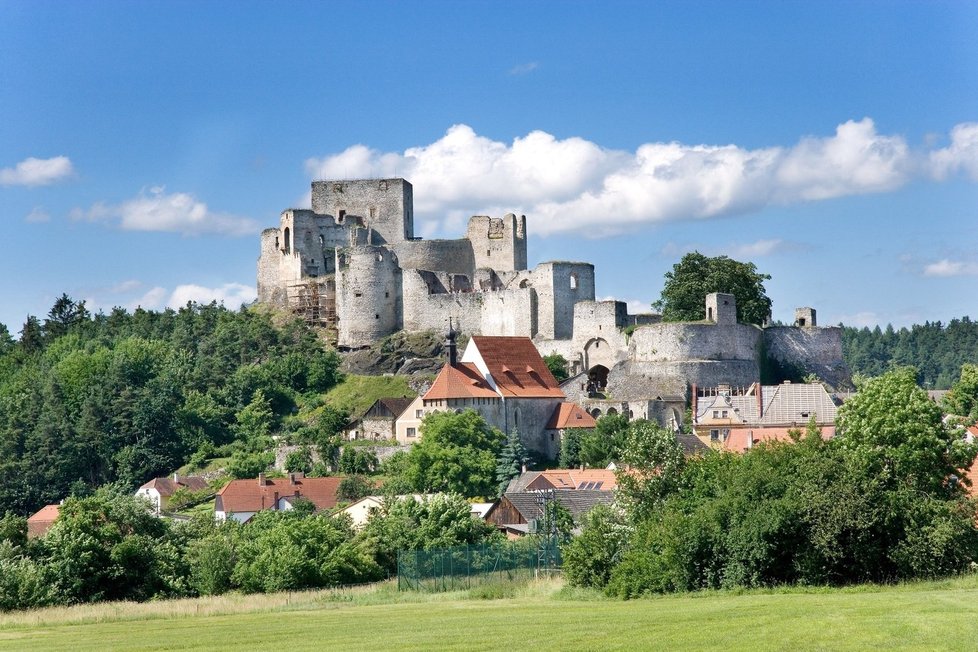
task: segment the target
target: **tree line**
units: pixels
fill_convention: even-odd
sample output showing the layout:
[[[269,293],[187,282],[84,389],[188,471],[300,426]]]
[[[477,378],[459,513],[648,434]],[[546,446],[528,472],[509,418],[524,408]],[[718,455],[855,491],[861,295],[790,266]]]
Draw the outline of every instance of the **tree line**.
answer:
[[[133,489],[151,478],[169,473],[192,459],[200,460],[217,455],[229,456],[232,475],[248,476],[267,465],[272,431],[297,429],[306,440],[326,443],[345,422],[345,416],[328,413],[319,420],[322,427],[297,422],[293,415],[300,403],[311,401],[340,381],[339,360],[300,320],[275,320],[271,314],[255,309],[229,310],[214,303],[157,311],[115,309],[108,314],[91,314],[83,303],[62,295],[44,320],[29,316],[16,342],[5,328],[0,331],[0,511],[25,515],[69,495],[86,495],[99,486],[112,481]]]
[[[759,444],[743,454],[714,451],[685,459],[672,434],[651,425],[629,428],[621,458],[627,471],[620,473],[621,504],[614,508],[597,508],[588,515],[581,535],[564,549],[564,574],[572,584],[599,588],[614,596],[629,597],[650,593],[789,584],[836,585],[946,576],[968,570],[978,559],[978,534],[975,505],[965,488],[970,484],[966,472],[977,451],[958,430],[944,423],[941,410],[917,385],[915,368],[898,368],[869,381],[839,409],[838,437],[825,441],[813,422],[791,442]]]
[[[9,514],[0,519],[0,611],[115,600],[143,601],[153,599],[222,594],[231,590],[251,593],[322,588],[378,581],[396,573],[397,550],[427,549],[499,541],[502,537],[495,528],[471,517],[469,503],[457,495],[438,496],[417,503],[413,498],[388,501],[360,532],[353,529],[349,517],[312,513],[311,503],[299,501],[293,510],[260,512],[244,526],[232,520],[217,525],[208,514],[183,523],[154,517],[144,502],[116,487],[104,486],[88,497],[67,499],[54,526],[42,538],[27,539],[26,519]]]
[[[870,377],[881,375],[894,366],[914,366],[918,369],[920,385],[928,389],[948,389],[956,380],[963,364],[978,362],[978,324],[966,316],[960,319],[953,319],[945,324],[939,321],[895,329],[889,324],[884,330],[877,326],[873,329],[848,327],[843,328],[842,338],[844,358],[853,372]]]

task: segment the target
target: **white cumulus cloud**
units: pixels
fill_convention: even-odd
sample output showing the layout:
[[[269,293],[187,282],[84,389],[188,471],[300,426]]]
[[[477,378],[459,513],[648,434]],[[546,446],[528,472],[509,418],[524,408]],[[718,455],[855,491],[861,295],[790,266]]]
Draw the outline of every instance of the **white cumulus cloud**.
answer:
[[[28,158],[18,163],[13,167],[0,168],[0,185],[9,186],[37,186],[48,185],[65,179],[74,175],[74,168],[69,158],[65,156],[59,156],[47,159]]]
[[[956,172],[962,171],[973,180],[978,181],[978,123],[963,123],[954,127],[951,132],[951,141],[948,147],[937,150],[930,154],[930,161],[935,177],[941,180]]]
[[[237,309],[240,305],[253,302],[257,297],[255,286],[238,283],[226,283],[215,287],[211,287],[195,284],[183,284],[176,286],[173,290],[160,286],[154,286],[147,289],[143,282],[135,279],[128,279],[109,287],[93,290],[85,301],[92,310],[110,311],[116,306],[121,306],[131,311],[140,307],[146,310],[160,310],[167,307],[178,309],[190,302],[205,304],[215,301],[231,309]]]
[[[879,134],[872,119],[841,123],[830,136],[806,136],[793,145],[748,149],[733,144],[719,145],[656,142],[639,145],[634,152],[606,148],[580,137],[561,139],[540,130],[506,143],[479,136],[469,125],[453,125],[441,139],[400,152],[383,152],[359,143],[341,152],[305,161],[308,173],[315,178],[340,178],[400,176],[412,181],[420,232],[449,233],[457,231],[461,215],[480,213],[499,214],[511,211],[528,215],[534,233],[577,232],[594,238],[630,231],[649,224],[675,220],[695,220],[760,210],[766,207],[862,194],[893,191],[919,175],[936,176],[960,169],[978,172],[978,125],[958,125],[952,132],[950,147],[932,152],[913,152],[902,136]]]
[[[246,285],[238,283],[228,283],[220,286],[211,288],[194,284],[178,285],[170,295],[167,305],[173,308],[178,308],[185,305],[190,301],[203,304],[215,301],[223,304],[229,308],[236,308],[243,303],[253,302],[257,297],[256,288],[252,285]]]
[[[95,204],[86,211],[76,208],[71,213],[72,219],[96,222],[108,222],[117,224],[122,230],[173,232],[189,235],[196,235],[213,233],[234,236],[254,235],[260,228],[254,219],[213,211],[204,203],[187,193],[166,193],[164,187],[153,187],[134,198],[119,204],[112,205],[101,202]]]
[[[954,261],[947,259],[942,260],[932,263],[926,265],[923,272],[925,276],[935,277],[978,276],[978,262],[972,261]]]

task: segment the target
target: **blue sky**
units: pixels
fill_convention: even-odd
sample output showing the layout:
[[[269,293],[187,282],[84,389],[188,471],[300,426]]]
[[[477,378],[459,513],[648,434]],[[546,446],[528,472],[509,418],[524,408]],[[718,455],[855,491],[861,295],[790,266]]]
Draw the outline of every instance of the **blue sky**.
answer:
[[[155,308],[218,297],[233,305],[253,298],[259,229],[276,225],[281,209],[308,205],[309,182],[316,177],[405,176],[415,187],[417,232],[426,237],[460,237],[468,214],[522,212],[528,216],[530,262],[565,258],[595,262],[598,296],[628,300],[635,311],[658,297],[664,273],[689,249],[749,260],[774,278],[766,284],[777,319],[792,320],[794,306],[815,305],[821,323],[905,325],[975,314],[978,244],[978,3],[968,2],[566,2],[291,2],[0,2],[0,215],[7,230],[0,249],[0,320],[17,334],[28,313],[43,316],[62,291],[106,311],[115,305]]]

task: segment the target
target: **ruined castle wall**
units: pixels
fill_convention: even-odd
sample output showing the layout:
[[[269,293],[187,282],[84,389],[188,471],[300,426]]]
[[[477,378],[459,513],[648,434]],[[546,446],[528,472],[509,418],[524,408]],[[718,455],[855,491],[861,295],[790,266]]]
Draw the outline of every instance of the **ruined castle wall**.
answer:
[[[769,356],[783,363],[796,366],[806,373],[812,373],[835,388],[840,389],[851,387],[851,373],[843,358],[842,347],[842,329],[837,327],[802,328],[787,327],[770,327],[763,330],[763,341],[765,350]]]
[[[396,179],[316,181],[312,183],[312,212],[330,216],[340,223],[351,217],[358,218],[371,230],[371,244],[396,243],[413,238],[413,188],[408,181]]]
[[[339,262],[336,277],[336,300],[339,319],[338,336],[338,345],[344,347],[358,347],[365,346],[402,328],[401,273],[396,256],[387,247],[373,246],[358,246],[339,250],[336,255]]]
[[[578,301],[594,301],[594,266],[589,263],[563,262],[546,262],[537,266],[528,279],[537,293],[538,301],[538,331],[541,337],[548,339],[569,339],[573,336],[574,320],[574,306]]]
[[[475,267],[497,270],[502,272],[527,269],[526,228],[526,216],[518,217],[510,213],[501,218],[491,218],[487,216],[474,216],[470,218],[467,233],[467,238],[473,250],[475,259]]]
[[[629,344],[630,358],[635,361],[654,362],[696,360],[735,360],[754,361],[758,360],[761,330],[751,325],[739,324],[726,325],[694,323],[662,323],[636,328],[631,337]]]
[[[279,250],[280,229],[276,228],[262,230],[260,254],[257,266],[257,285],[258,301],[264,303],[281,307],[286,306],[286,292],[284,287],[280,282],[280,258],[282,254]]]
[[[446,331],[450,317],[456,330],[468,335],[482,333],[482,305],[485,293],[477,292],[429,294],[429,281],[424,277],[431,273],[418,270],[408,269],[402,271],[403,305],[403,328],[408,331],[433,330],[440,333]]]
[[[480,333],[488,335],[533,337],[536,333],[537,298],[536,293],[532,288],[514,288],[483,293]]]
[[[416,240],[401,242],[393,245],[403,269],[415,269],[443,271],[456,274],[464,274],[472,278],[474,274],[475,266],[471,244],[465,238],[455,240]]]

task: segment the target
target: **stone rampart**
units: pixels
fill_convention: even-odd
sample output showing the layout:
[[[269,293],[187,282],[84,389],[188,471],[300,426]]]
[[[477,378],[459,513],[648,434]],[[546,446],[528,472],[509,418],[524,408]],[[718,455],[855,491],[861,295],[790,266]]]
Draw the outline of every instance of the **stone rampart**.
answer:
[[[761,330],[755,326],[743,324],[720,325],[705,323],[662,323],[635,328],[629,342],[629,358],[638,362],[655,362],[713,360],[736,360],[758,362],[760,348]]]
[[[812,373],[833,387],[839,389],[851,388],[851,373],[843,358],[842,343],[842,329],[837,327],[800,328],[794,327],[769,327],[764,330],[763,337],[764,348],[768,356],[783,364],[796,367],[804,373]]]
[[[397,243],[394,247],[402,268],[441,271],[458,274],[464,274],[472,278],[475,268],[472,248],[469,242],[463,238],[455,240],[414,240]]]

